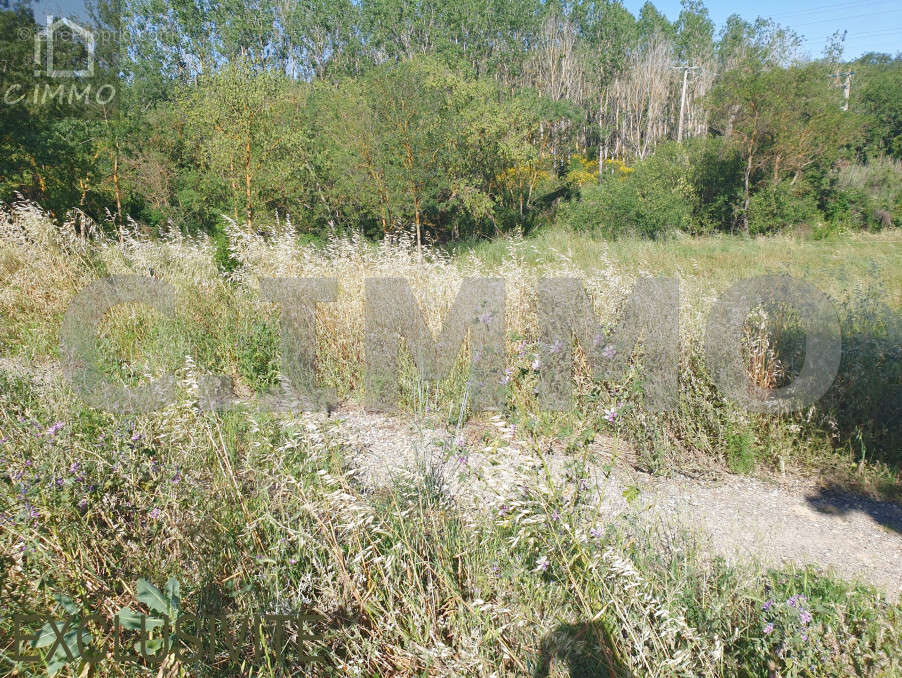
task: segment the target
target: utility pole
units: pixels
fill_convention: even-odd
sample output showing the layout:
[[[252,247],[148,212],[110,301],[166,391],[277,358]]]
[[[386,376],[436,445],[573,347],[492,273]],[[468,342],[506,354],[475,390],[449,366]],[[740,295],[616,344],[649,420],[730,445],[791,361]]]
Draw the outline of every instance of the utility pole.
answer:
[[[682,141],[684,122],[685,101],[687,92],[688,76],[690,70],[698,70],[699,67],[684,65],[682,66],[675,66],[672,68],[681,68],[683,71],[683,76],[678,124],[677,139],[678,143]]]
[[[843,78],[842,84],[843,88],[844,102],[841,108],[844,111],[848,111],[852,76],[854,75],[854,71],[844,72],[830,74],[836,84],[839,86],[840,78]]]
[[[842,109],[844,111],[848,111],[852,77],[854,73],[853,71],[850,71],[845,74],[844,91],[844,103]]]

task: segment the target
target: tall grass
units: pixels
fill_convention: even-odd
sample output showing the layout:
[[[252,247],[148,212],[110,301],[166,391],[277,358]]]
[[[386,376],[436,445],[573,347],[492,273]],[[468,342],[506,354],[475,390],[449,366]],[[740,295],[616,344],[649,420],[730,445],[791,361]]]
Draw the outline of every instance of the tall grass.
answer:
[[[355,454],[338,423],[318,415],[264,415],[249,400],[217,414],[199,406],[199,377],[210,372],[230,375],[238,396],[278,382],[278,311],[259,299],[259,280],[266,276],[333,277],[339,281],[339,301],[319,310],[321,377],[349,399],[362,391],[363,281],[368,275],[407,277],[434,330],[466,275],[498,275],[507,280],[511,363],[516,368],[506,419],[522,427],[537,461],[548,439],[568,430],[574,451],[584,452],[593,432],[626,436],[649,467],[723,459],[736,433],[771,429],[791,446],[817,440],[817,424],[751,419],[717,398],[699,361],[698,332],[707,297],[684,297],[680,412],[654,417],[641,408],[641,362],[622,383],[592,384],[580,367],[575,411],[552,416],[539,411],[534,401],[535,283],[541,275],[583,275],[602,322],[611,324],[637,273],[602,248],[588,271],[565,251],[528,262],[523,242],[511,241],[497,261],[431,252],[421,264],[410,242],[336,238],[323,247],[299,246],[288,229],[263,235],[229,234],[234,271],[218,270],[214,243],[203,237],[103,239],[81,218],[56,227],[33,205],[16,205],[0,214],[0,301],[3,362],[0,366],[0,496],[3,618],[0,622],[0,671],[10,675],[42,674],[43,670],[14,663],[11,613],[59,614],[53,595],[69,594],[78,606],[109,619],[123,606],[135,607],[139,576],[161,585],[171,576],[182,582],[183,607],[195,614],[225,614],[234,627],[247,613],[294,613],[311,607],[321,615],[315,630],[324,637],[305,648],[328,658],[331,666],[289,667],[306,675],[416,676],[597,675],[685,676],[728,675],[896,675],[899,669],[900,612],[867,587],[849,586],[806,571],[760,572],[702,558],[690,537],[665,524],[651,524],[630,516],[606,526],[594,523],[600,505],[579,490],[588,456],[563,488],[541,470],[517,469],[508,494],[475,504],[455,488],[468,485],[468,474],[449,484],[447,467],[432,467],[424,439],[421,465],[377,491],[359,484],[347,472]],[[101,329],[108,378],[135,384],[169,370],[179,375],[179,400],[156,413],[121,418],[92,409],[76,399],[60,377],[55,343],[62,314],[75,293],[90,280],[118,272],[160,277],[177,290],[177,311],[168,321],[136,307],[112,312]],[[158,675],[283,675],[273,648],[242,645],[236,658],[215,642],[211,657],[193,662],[169,659]],[[402,378],[403,408],[460,415],[465,387],[461,378],[434,389],[418,382],[409,363]],[[141,661],[121,662],[107,654],[91,659],[100,675],[149,675]],[[602,416],[603,409],[622,402],[624,417],[616,432]],[[801,623],[799,595],[812,620]]]

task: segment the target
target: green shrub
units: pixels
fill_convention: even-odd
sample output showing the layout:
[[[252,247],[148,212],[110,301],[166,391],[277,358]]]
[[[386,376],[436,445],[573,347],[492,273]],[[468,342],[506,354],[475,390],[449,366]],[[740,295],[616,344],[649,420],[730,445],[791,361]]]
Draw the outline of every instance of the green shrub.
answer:
[[[881,228],[892,224],[897,226],[902,224],[902,162],[884,158],[876,158],[865,164],[847,165],[834,172],[831,178],[831,190],[828,203],[828,213],[848,222],[859,228]]]
[[[255,391],[260,391],[278,383],[279,367],[279,330],[272,325],[261,320],[253,320],[240,338],[237,347],[238,351],[237,358],[239,373]]]
[[[808,221],[818,213],[814,197],[804,186],[793,186],[787,180],[768,185],[751,196],[749,207],[749,232],[755,234],[773,233]]]
[[[615,238],[628,234],[656,239],[674,230],[689,231],[695,194],[689,181],[689,160],[687,151],[677,144],[669,143],[659,147],[654,154],[639,163],[631,173],[606,179],[599,184],[582,187],[580,201],[566,204],[559,212],[559,221],[573,229],[597,231],[606,238]]]
[[[744,175],[744,163],[738,148],[721,137],[699,138],[687,140],[686,146],[690,156],[690,178],[696,197],[692,230],[694,234],[708,233],[717,230],[729,231],[733,229],[736,217],[736,207],[742,199]]]
[[[753,433],[747,429],[731,432],[727,437],[725,454],[728,467],[733,473],[747,473],[753,470],[756,464],[757,450]]]

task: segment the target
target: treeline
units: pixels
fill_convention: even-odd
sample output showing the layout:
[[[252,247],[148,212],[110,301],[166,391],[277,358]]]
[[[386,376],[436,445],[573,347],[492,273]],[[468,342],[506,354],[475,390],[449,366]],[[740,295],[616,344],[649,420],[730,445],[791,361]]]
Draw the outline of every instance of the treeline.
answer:
[[[800,58],[798,37],[769,20],[732,17],[718,30],[697,0],[685,0],[678,19],[671,23],[648,2],[635,17],[617,2],[373,0],[340,1],[127,0],[122,8],[121,88],[118,110],[90,119],[65,100],[3,107],[0,125],[0,200],[31,199],[59,216],[75,206],[114,230],[133,220],[151,226],[217,232],[227,218],[252,231],[289,218],[299,231],[316,235],[332,229],[358,229],[373,237],[404,230],[438,242],[528,228],[553,218],[613,235],[632,230],[653,236],[676,227],[690,232],[771,230],[813,219],[863,228],[902,222],[902,167],[890,159],[902,157],[902,58],[873,54],[845,64],[839,38],[814,62]],[[30,39],[0,45],[3,84],[34,78]],[[22,5],[0,12],[0,33],[13,36],[38,29],[30,9]],[[842,72],[855,71],[850,98],[845,101]]]

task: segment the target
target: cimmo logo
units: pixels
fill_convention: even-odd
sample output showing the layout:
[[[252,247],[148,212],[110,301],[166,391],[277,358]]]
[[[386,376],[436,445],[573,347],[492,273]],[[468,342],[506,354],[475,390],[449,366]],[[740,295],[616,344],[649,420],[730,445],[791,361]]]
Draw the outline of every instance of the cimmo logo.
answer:
[[[94,76],[96,41],[94,32],[80,25],[71,19],[63,17],[55,17],[49,14],[46,18],[46,26],[34,35],[34,51],[35,77],[44,74],[51,78],[81,78]],[[55,57],[55,45],[59,42],[79,42],[83,45],[86,57],[83,68],[60,69],[56,68]]]

